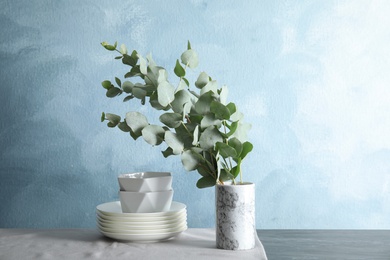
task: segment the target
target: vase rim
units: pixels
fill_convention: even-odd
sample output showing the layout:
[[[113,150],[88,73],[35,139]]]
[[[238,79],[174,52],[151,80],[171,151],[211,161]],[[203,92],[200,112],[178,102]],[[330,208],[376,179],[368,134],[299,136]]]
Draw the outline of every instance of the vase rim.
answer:
[[[236,184],[234,184],[230,181],[226,181],[228,182],[224,182],[224,184],[215,184],[218,186],[239,186],[254,185],[254,183],[252,182],[236,182]]]

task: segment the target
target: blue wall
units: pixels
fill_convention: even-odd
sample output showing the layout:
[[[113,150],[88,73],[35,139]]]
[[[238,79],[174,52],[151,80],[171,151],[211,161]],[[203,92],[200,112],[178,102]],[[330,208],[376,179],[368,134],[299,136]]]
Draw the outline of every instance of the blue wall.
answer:
[[[256,182],[257,228],[390,228],[390,54],[389,49],[390,3],[383,1],[246,1],[246,5],[231,1],[174,0],[164,1],[70,1],[28,0],[14,1],[0,0],[0,77],[1,81],[0,162],[0,227],[95,227],[95,205],[118,199],[117,174],[145,170],[173,171],[174,177],[175,200],[188,204],[189,227],[214,227],[214,189],[198,190],[195,186],[197,173],[183,171],[179,158],[163,159],[158,148],[150,147],[140,139],[135,142],[120,130],[107,128],[100,120],[101,111],[121,114],[136,109],[148,113],[144,107],[107,99],[100,82],[124,74],[125,68],[99,45],[103,41],[123,43],[145,55],[151,51],[156,61],[172,71],[176,58],[185,50],[188,39],[200,57],[200,66],[195,72],[205,71],[230,89],[230,99],[236,103],[252,126],[249,137],[255,148],[244,165],[244,180]]]

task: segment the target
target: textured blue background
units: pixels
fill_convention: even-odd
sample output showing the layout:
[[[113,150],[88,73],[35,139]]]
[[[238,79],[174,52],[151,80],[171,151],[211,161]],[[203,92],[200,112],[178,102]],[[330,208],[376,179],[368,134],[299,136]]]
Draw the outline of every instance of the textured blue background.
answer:
[[[214,227],[214,189],[198,190],[195,186],[197,173],[183,171],[179,158],[163,159],[158,148],[149,147],[142,139],[135,141],[116,129],[110,129],[100,122],[101,111],[123,114],[131,109],[149,113],[147,108],[106,98],[100,81],[123,75],[126,69],[99,45],[103,41],[125,43],[129,49],[136,49],[143,55],[151,52],[157,62],[172,72],[176,59],[185,50],[188,39],[200,57],[200,65],[195,74],[204,71],[230,88],[230,99],[236,103],[252,126],[249,138],[256,147],[244,164],[244,180],[256,182],[256,220],[258,228],[390,228],[390,38],[389,1],[248,1],[244,4],[233,1],[172,0],[164,1],[104,1],[100,0],[64,1],[26,0],[14,1],[0,0],[0,80],[1,87],[0,156],[0,227],[95,227],[95,205],[117,199],[117,175],[124,172],[148,170],[174,172],[175,200],[187,203],[189,227]]]

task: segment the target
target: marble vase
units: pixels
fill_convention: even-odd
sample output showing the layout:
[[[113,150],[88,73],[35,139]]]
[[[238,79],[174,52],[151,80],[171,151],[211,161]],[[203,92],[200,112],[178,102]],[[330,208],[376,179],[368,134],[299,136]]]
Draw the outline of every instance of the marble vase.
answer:
[[[216,185],[216,190],[215,194],[216,198],[216,244],[217,248],[229,250],[246,250],[254,248],[257,236],[255,222],[255,183],[245,183],[233,185],[224,183],[224,185]]]

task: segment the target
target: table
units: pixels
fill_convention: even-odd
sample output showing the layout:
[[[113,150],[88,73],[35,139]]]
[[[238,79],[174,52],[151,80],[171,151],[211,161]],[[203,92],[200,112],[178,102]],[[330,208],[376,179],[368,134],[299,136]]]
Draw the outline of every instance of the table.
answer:
[[[16,259],[98,259],[154,259],[165,260],[167,256],[173,259],[184,259],[188,260],[195,259],[265,259],[263,253],[263,246],[269,260],[299,259],[354,260],[364,259],[369,260],[390,260],[390,230],[257,230],[260,241],[256,249],[246,252],[215,249],[215,238],[213,229],[189,229],[180,235],[177,239],[155,244],[120,243],[104,237],[95,229],[54,229],[50,230],[18,229],[0,229],[0,260]]]
[[[258,230],[258,235],[265,249],[269,260],[300,259],[310,260],[319,259],[334,260],[332,259],[343,260],[358,260],[362,259],[367,260],[390,260],[390,230]]]
[[[175,238],[167,241],[155,243],[142,243],[120,242],[102,236],[97,230],[91,229],[48,229],[44,230],[38,229],[0,229],[0,260],[39,259],[70,259],[74,260],[89,259],[106,259],[111,260],[124,259],[129,260],[134,259],[139,260],[158,259],[156,260],[177,259],[195,260],[208,259],[255,259],[260,260],[267,259],[261,242],[257,240],[256,246],[253,250],[239,251],[235,251],[216,249],[215,244],[215,229],[188,229]]]

